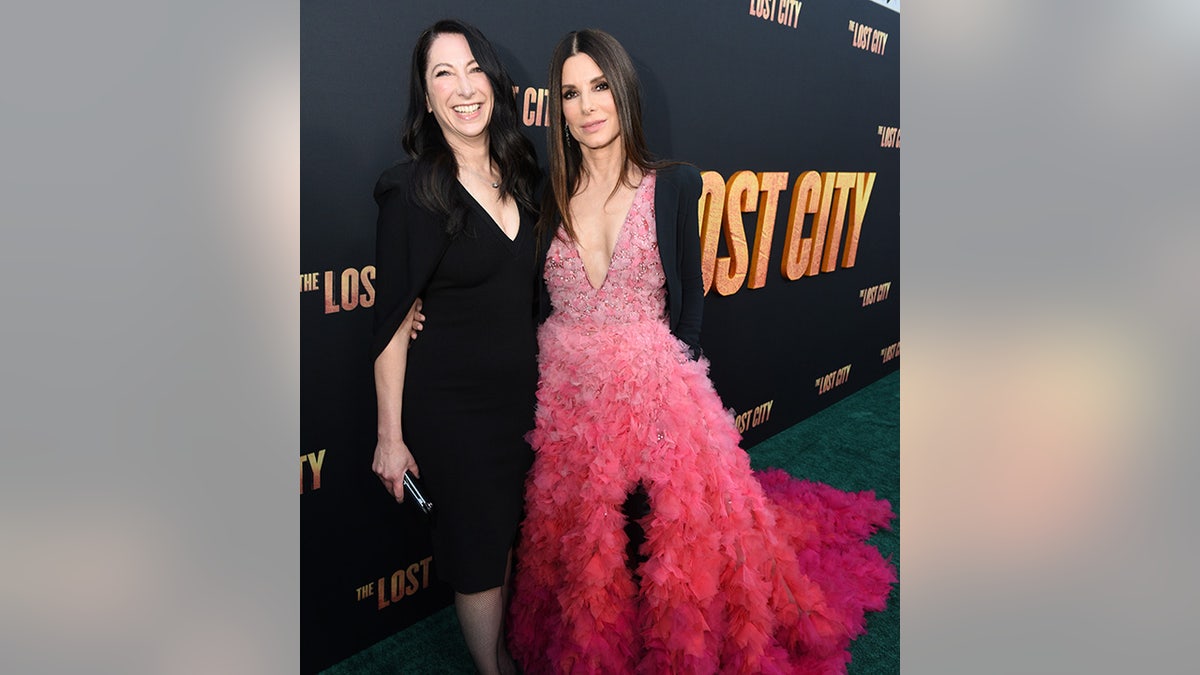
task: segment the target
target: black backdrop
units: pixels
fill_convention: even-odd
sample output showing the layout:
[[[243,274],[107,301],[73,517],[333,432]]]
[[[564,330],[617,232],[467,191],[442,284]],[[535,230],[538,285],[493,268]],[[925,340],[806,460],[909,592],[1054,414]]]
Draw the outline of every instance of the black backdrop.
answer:
[[[738,421],[747,448],[899,368],[899,4],[880,0],[728,0],[701,2],[387,2],[383,0],[306,1],[301,7],[301,659],[305,673],[326,667],[448,604],[451,593],[435,581],[428,534],[410,507],[393,503],[370,470],[376,422],[368,348],[372,316],[375,207],[370,193],[378,173],[404,156],[398,139],[407,95],[408,60],[418,32],[441,17],[457,17],[477,25],[496,45],[516,84],[528,131],[544,161],[545,66],[553,46],[567,30],[594,26],[612,33],[628,49],[641,76],[647,140],[656,154],[697,164],[711,189],[700,202],[703,235],[717,245],[705,276],[715,281],[706,298],[702,340],[717,390]],[[814,255],[817,261],[785,277],[789,225],[795,250],[808,238],[813,248],[838,249],[835,256]],[[745,211],[738,207],[739,186],[749,186]],[[812,186],[812,199],[792,199]]]

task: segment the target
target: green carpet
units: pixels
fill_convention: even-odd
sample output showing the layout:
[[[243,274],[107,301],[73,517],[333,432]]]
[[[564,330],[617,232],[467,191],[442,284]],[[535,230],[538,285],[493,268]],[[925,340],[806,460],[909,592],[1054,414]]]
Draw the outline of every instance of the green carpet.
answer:
[[[899,570],[899,371],[887,376],[796,425],[752,447],[749,451],[754,469],[781,468],[791,475],[825,483],[846,491],[874,490],[878,497],[889,500],[898,517],[891,528],[875,535],[871,541]],[[322,672],[329,675],[401,674],[410,675],[472,675],[475,671],[460,632],[452,605]],[[867,633],[851,644],[850,674],[898,673],[900,669],[899,640],[899,586],[893,588],[885,611],[868,614]]]

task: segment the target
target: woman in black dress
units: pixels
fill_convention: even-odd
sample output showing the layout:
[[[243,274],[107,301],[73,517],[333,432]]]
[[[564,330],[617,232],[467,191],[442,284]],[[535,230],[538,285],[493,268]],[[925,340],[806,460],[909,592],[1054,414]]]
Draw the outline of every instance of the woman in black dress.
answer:
[[[454,590],[457,616],[475,665],[481,673],[512,672],[513,665],[501,638],[511,551],[521,517],[524,479],[533,457],[523,435],[532,428],[537,373],[533,313],[533,193],[538,176],[533,146],[519,131],[512,82],[486,38],[474,26],[442,20],[422,33],[414,49],[404,147],[412,159],[384,172],[374,190],[379,209],[376,258],[377,297],[373,351],[378,411],[378,441],[372,467],[396,500],[402,501],[405,470],[421,478],[438,511],[433,530],[435,569]],[[434,319],[425,321],[422,340],[408,345],[416,297]]]

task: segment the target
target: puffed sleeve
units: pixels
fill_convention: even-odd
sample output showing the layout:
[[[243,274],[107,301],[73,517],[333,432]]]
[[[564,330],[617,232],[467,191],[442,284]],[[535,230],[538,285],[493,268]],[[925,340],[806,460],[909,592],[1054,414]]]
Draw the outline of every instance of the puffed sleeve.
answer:
[[[680,265],[679,273],[681,282],[680,315],[673,334],[690,347],[692,359],[696,359],[701,355],[700,338],[704,302],[703,283],[700,255],[698,203],[702,192],[702,182],[698,169],[689,165],[681,165],[676,168],[678,175],[678,206],[676,216],[676,235]]]
[[[410,306],[428,284],[448,245],[448,238],[434,215],[414,202],[411,196],[412,163],[405,163],[393,167],[381,175],[375,187],[374,197],[379,209],[377,223],[375,264],[376,270],[376,295],[372,349],[372,360],[376,359],[387,346],[404,319]]]

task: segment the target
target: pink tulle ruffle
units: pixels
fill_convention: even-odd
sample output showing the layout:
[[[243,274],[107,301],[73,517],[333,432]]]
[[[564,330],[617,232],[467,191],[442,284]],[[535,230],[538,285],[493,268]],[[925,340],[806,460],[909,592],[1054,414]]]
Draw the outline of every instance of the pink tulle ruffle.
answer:
[[[654,175],[649,173],[638,191],[603,286],[592,289],[570,244],[556,240],[549,251],[546,272],[556,311],[539,330],[540,372],[536,426],[529,436],[536,457],[526,484],[526,516],[519,545],[509,623],[509,648],[526,673],[844,673],[850,657],[847,646],[865,630],[865,612],[883,609],[897,574],[866,539],[895,518],[890,505],[870,492],[847,493],[775,470],[753,473],[733,420],[710,384],[705,361],[691,361],[662,318],[662,274],[652,232]],[[646,488],[650,503],[639,585],[627,570],[624,501],[639,482]]]

